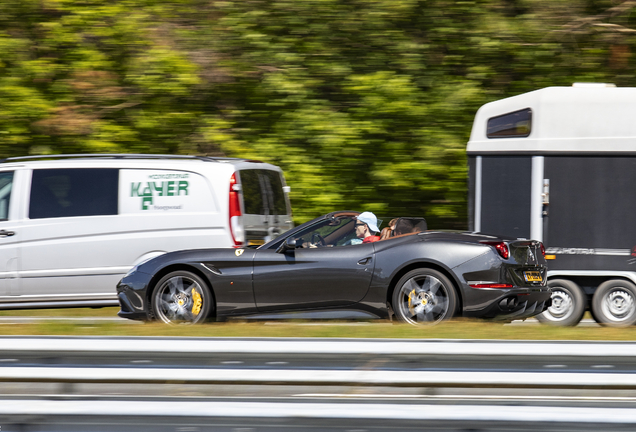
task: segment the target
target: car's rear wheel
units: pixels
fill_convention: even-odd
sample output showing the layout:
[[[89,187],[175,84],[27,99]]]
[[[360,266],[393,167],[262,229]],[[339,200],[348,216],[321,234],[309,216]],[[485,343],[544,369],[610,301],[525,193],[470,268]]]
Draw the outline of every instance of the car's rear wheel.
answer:
[[[185,271],[175,271],[164,276],[157,284],[152,296],[152,308],[155,318],[169,324],[195,324],[203,322],[208,316],[212,307],[213,299],[210,291],[203,279],[191,272]]]
[[[592,301],[592,308],[596,319],[599,324],[606,326],[621,327],[633,325],[636,321],[636,287],[633,283],[623,280],[610,280],[599,285],[594,294]]]
[[[551,299],[553,304],[541,314],[536,316],[537,320],[543,323],[558,326],[576,326],[580,321],[584,315],[586,304],[585,296],[581,288],[575,283],[569,280],[563,279],[556,279],[548,281],[548,285],[552,291]]]
[[[414,325],[432,325],[451,318],[455,315],[458,303],[455,289],[447,277],[440,272],[432,269],[417,269],[409,272],[400,279],[393,294],[393,309],[398,321]]]

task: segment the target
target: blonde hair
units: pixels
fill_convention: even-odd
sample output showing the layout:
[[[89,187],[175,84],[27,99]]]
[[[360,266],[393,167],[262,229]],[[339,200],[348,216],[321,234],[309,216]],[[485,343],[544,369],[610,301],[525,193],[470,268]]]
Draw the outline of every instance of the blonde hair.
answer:
[[[380,240],[384,240],[389,238],[392,236],[393,232],[393,228],[397,222],[398,218],[393,218],[388,224],[388,226],[382,229],[380,235]]]

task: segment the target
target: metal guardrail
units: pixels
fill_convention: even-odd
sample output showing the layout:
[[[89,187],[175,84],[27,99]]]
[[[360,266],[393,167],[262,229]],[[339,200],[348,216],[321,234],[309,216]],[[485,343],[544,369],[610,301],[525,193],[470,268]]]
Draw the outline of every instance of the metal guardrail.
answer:
[[[513,406],[463,405],[459,407],[455,405],[420,404],[416,405],[350,403],[346,404],[326,403],[223,402],[137,401],[96,401],[22,399],[3,401],[0,405],[0,415],[9,415],[20,418],[23,425],[25,416],[83,416],[100,416],[110,418],[134,415],[149,418],[175,417],[188,418],[273,418],[304,419],[355,419],[439,421],[496,422],[510,422],[517,431],[520,425],[542,422],[550,424],[556,423],[601,424],[614,424],[627,425],[636,424],[635,410],[624,409],[587,407]],[[133,430],[146,430],[142,424]],[[426,430],[427,423],[421,423],[421,430]],[[460,430],[478,430],[463,428]]]
[[[312,369],[270,368],[266,369],[213,367],[209,368],[187,366],[171,367],[54,366],[21,366],[8,364],[0,369],[0,381],[5,382],[132,383],[242,384],[249,385],[360,385],[406,387],[560,388],[565,389],[636,389],[636,374],[626,372],[592,371],[588,372],[574,371],[471,371],[364,369]],[[215,354],[301,355],[306,356],[319,355],[367,355],[371,358],[384,355],[429,356],[473,356],[508,357],[511,363],[523,364],[523,359],[541,355],[547,359],[559,357],[585,357],[594,361],[613,357],[619,359],[636,358],[636,343],[599,342],[487,341],[330,339],[204,338],[163,338],[141,337],[114,338],[104,337],[0,337],[0,353],[103,355],[141,354],[176,355],[180,356]]]
[[[293,422],[298,419],[349,419],[354,423],[387,420],[400,422],[423,421],[422,425],[448,424],[486,425],[498,422],[527,426],[531,430],[544,430],[546,425],[561,424],[573,430],[602,430],[589,425],[615,425],[622,430],[631,430],[636,423],[636,410],[632,409],[633,397],[626,398],[623,406],[554,406],[550,396],[557,389],[636,390],[636,374],[615,372],[565,372],[561,369],[549,372],[433,370],[351,369],[315,369],[178,366],[79,366],[75,363],[64,363],[54,366],[26,366],[8,362],[0,364],[0,383],[61,383],[62,392],[39,397],[23,395],[15,399],[9,394],[0,397],[0,420],[3,429],[11,430],[11,424],[28,424],[35,430],[51,418],[71,422],[71,418],[101,422],[105,419],[116,422],[134,416],[142,423],[131,424],[130,430],[153,430],[141,426],[150,419],[159,423],[165,419],[187,422],[205,418],[235,419],[238,424],[246,419],[275,418]],[[636,356],[636,343],[596,342],[469,341],[423,340],[204,338],[94,337],[0,337],[0,357],[42,355],[95,358],[99,356],[132,354],[187,359],[189,355],[201,357],[226,354],[291,355],[374,356],[390,355],[423,356],[508,356],[511,362],[522,361],[524,356],[544,356],[548,360],[560,357],[586,357],[594,362],[612,357],[629,362]],[[546,400],[532,402],[531,406],[502,404],[464,404],[424,403],[420,400],[405,403],[381,402],[364,403],[361,399],[317,402],[314,396],[274,401],[242,401],[208,400],[188,397],[176,398],[161,395],[117,397],[68,392],[76,383],[95,384],[176,384],[185,389],[195,385],[275,385],[304,388],[313,386],[423,388],[545,388]]]
[[[360,370],[295,370],[285,369],[273,370],[253,369],[201,368],[71,367],[0,367],[0,382],[40,382],[170,384],[175,383],[191,385],[197,384],[248,385],[271,385],[356,386],[362,385],[386,387],[460,387],[483,388],[548,388],[571,389],[636,389],[636,375],[627,373],[574,373],[536,372],[492,372],[422,371]]]
[[[42,337],[6,336],[0,338],[0,351],[42,352],[107,353],[189,353],[208,354],[231,353],[272,354],[316,354],[353,355],[357,354],[380,355],[483,355],[494,356],[553,357],[570,356],[599,358],[616,357],[622,358],[631,357],[636,358],[636,342],[522,341],[483,340],[383,339],[317,339],[273,338],[187,338],[143,337]]]

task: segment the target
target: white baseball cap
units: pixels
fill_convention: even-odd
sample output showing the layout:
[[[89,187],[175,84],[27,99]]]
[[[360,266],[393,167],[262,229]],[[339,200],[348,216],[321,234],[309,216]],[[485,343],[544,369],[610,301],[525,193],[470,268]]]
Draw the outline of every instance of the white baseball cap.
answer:
[[[377,218],[373,213],[369,212],[364,212],[357,216],[357,220],[362,222],[366,224],[372,232],[378,232],[380,231],[377,226]]]

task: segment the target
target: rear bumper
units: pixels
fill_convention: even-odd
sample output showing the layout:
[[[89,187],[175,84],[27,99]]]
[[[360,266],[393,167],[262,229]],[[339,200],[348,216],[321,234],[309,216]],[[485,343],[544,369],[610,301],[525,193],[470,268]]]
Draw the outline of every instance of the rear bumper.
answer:
[[[488,289],[488,293],[492,296],[491,300],[487,306],[479,309],[465,310],[462,316],[469,317],[495,319],[505,321],[524,319],[540,314],[551,305],[551,291],[548,287],[540,286],[542,287],[530,288],[494,289]]]

